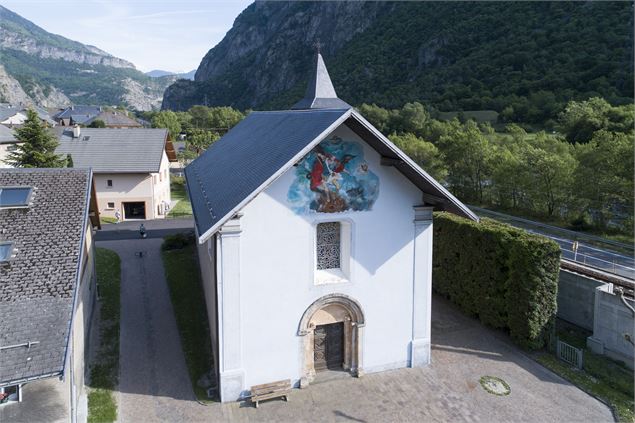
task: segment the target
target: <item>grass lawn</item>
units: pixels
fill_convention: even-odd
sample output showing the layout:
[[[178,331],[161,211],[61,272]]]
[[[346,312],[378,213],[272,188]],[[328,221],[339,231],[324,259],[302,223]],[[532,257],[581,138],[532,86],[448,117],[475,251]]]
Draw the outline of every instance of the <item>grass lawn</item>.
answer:
[[[184,183],[182,180],[178,180],[171,183],[171,197],[173,201],[179,201],[168,213],[168,217],[175,217],[192,216],[192,211],[191,204],[187,195]]]
[[[182,248],[162,251],[162,256],[168,285],[178,327],[181,341],[192,386],[197,398],[202,401],[209,401],[206,394],[205,390],[197,385],[197,381],[213,368],[210,336],[207,313],[197,258],[195,245],[190,243]]]
[[[116,253],[108,249],[96,248],[96,261],[97,283],[99,287],[101,309],[100,310],[99,332],[100,342],[96,356],[96,362],[91,364],[90,371],[90,388],[88,394],[88,422],[114,422],[117,418],[117,406],[113,392],[118,383],[119,361],[120,306],[120,258]]]
[[[568,325],[558,325],[558,335],[560,339],[578,348],[583,348],[584,352],[583,362],[584,370],[579,370],[558,359],[553,355],[546,353],[542,353],[537,356],[537,361],[565,379],[587,392],[603,400],[611,406],[617,415],[620,422],[632,423],[635,419],[634,406],[634,391],[633,372],[622,364],[604,356],[594,354],[586,348],[586,341],[585,334]]]
[[[112,217],[102,216],[100,216],[100,220],[101,224],[112,224],[117,223],[117,219]]]

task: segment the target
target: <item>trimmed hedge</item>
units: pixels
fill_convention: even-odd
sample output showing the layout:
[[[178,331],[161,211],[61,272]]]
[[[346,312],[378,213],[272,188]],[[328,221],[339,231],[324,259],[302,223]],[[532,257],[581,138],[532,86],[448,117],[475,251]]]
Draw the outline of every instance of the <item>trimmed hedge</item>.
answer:
[[[485,325],[508,330],[513,341],[525,348],[537,349],[546,344],[548,332],[555,319],[557,307],[556,303],[560,258],[560,248],[558,244],[547,238],[488,219],[476,222],[445,212],[435,212],[434,217],[433,289],[456,304],[466,313],[477,316]]]

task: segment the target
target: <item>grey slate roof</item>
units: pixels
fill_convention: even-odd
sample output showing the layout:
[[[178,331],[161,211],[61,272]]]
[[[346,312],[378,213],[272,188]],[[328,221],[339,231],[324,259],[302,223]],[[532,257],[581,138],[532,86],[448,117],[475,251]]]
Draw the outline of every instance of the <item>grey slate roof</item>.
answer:
[[[198,233],[202,235],[216,225],[229,213],[254,192],[273,175],[305,148],[311,141],[325,132],[348,115],[349,110],[343,109],[264,112],[252,112],[185,169],[186,178]]]
[[[7,103],[0,103],[0,121],[3,121],[15,115],[21,111],[22,109],[20,108]]]
[[[334,109],[341,109],[350,108],[351,106],[342,100],[338,98],[321,54],[317,53],[315,59],[315,65],[304,98],[295,104],[291,109],[323,109],[327,108]]]
[[[21,347],[0,350],[0,386],[59,374],[63,372],[76,286],[78,281],[80,256],[83,250],[83,235],[88,216],[88,199],[92,177],[89,169],[0,169],[0,186],[30,186],[35,188],[29,209],[0,209],[0,226],[5,230],[0,235],[0,241],[13,241],[15,257],[8,263],[0,264],[0,347],[38,341],[31,348]]]
[[[91,167],[95,173],[147,173],[159,171],[168,134],[167,129],[155,128],[81,128],[80,138],[73,138],[72,128],[58,128],[54,129],[58,136],[60,144],[56,151],[59,155],[65,156],[70,153],[75,167]]]
[[[99,120],[103,121],[107,127],[142,127],[143,125],[135,120],[129,117],[123,112],[108,111],[104,111],[97,115],[84,122],[84,124],[89,125],[94,121]]]
[[[13,130],[8,128],[4,125],[0,125],[0,144],[11,143],[15,143],[16,141]]]
[[[346,103],[337,97],[321,55],[317,52],[314,74],[309,84],[305,98],[296,104],[291,111],[263,112],[253,112],[227,133],[202,155],[185,168],[187,185],[199,238],[199,242],[203,242],[273,180],[306,154],[338,126],[345,124],[356,133],[422,191],[424,200],[438,209],[450,211],[462,216],[478,221],[478,217]]]
[[[101,113],[102,109],[100,106],[84,105],[74,105],[67,108],[53,115],[53,119],[64,119],[69,118],[74,115],[78,116],[83,115],[95,116]]]

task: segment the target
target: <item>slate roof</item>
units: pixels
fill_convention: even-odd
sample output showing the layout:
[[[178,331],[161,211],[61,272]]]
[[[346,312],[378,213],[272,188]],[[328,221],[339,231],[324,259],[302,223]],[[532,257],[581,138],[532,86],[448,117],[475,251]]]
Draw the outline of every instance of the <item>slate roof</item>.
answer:
[[[71,154],[75,167],[91,167],[94,173],[147,173],[159,171],[168,135],[167,129],[155,128],[81,128],[80,138],[73,138],[73,128],[58,128],[54,129],[58,136],[60,144],[57,149],[57,153],[64,156]]]
[[[22,109],[11,105],[9,104],[3,103],[1,104],[0,105],[0,121],[4,121],[9,118],[21,112]]]
[[[311,76],[304,98],[295,104],[291,109],[322,109],[326,108],[335,109],[344,109],[352,107],[342,100],[338,98],[321,54],[317,53],[315,59],[314,71]]]
[[[349,112],[345,109],[331,110],[284,111],[270,112],[252,112],[212,146],[202,155],[185,168],[186,178],[198,231],[201,235],[217,224],[229,213],[238,206],[287,163],[299,154],[303,156],[308,143],[317,137],[327,135],[335,123],[344,120]]]
[[[105,111],[96,116],[95,116],[84,122],[86,125],[90,125],[93,121],[97,120],[101,120],[105,123],[106,127],[142,127],[143,125],[135,120],[129,117],[123,112]]]
[[[101,106],[83,105],[74,105],[67,108],[53,115],[53,119],[64,119],[69,118],[74,115],[78,116],[82,115],[84,116],[88,115],[92,117],[98,115],[102,110]]]
[[[2,125],[0,125],[0,144],[13,143],[17,142],[16,141],[13,130]]]
[[[89,169],[0,169],[0,186],[32,186],[34,190],[29,208],[23,209],[0,209],[0,226],[4,230],[0,235],[0,241],[13,241],[15,257],[8,263],[0,263],[0,347],[32,342],[38,342],[29,348],[25,346],[0,350],[0,386],[59,374],[63,373],[75,292],[79,277],[80,257],[83,250],[84,232],[88,217],[88,200],[92,177]]]
[[[317,52],[315,63],[315,68],[304,98],[293,106],[293,111],[253,112],[228,132],[209,149],[185,168],[187,186],[192,206],[199,242],[204,242],[221,226],[262,190],[299,160],[336,128],[344,124],[354,131],[386,160],[422,191],[423,201],[436,207],[478,221],[478,217],[345,102],[338,98],[321,55]]]

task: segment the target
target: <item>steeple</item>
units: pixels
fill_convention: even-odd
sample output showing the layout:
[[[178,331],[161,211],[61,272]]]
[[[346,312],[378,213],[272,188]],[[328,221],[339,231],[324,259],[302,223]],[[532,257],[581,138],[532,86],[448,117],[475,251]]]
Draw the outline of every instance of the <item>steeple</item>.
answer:
[[[304,98],[295,104],[291,109],[347,109],[352,107],[349,104],[338,98],[332,83],[327,69],[319,50],[320,46],[319,41],[316,45],[316,51],[315,62],[312,75],[305,94]]]

